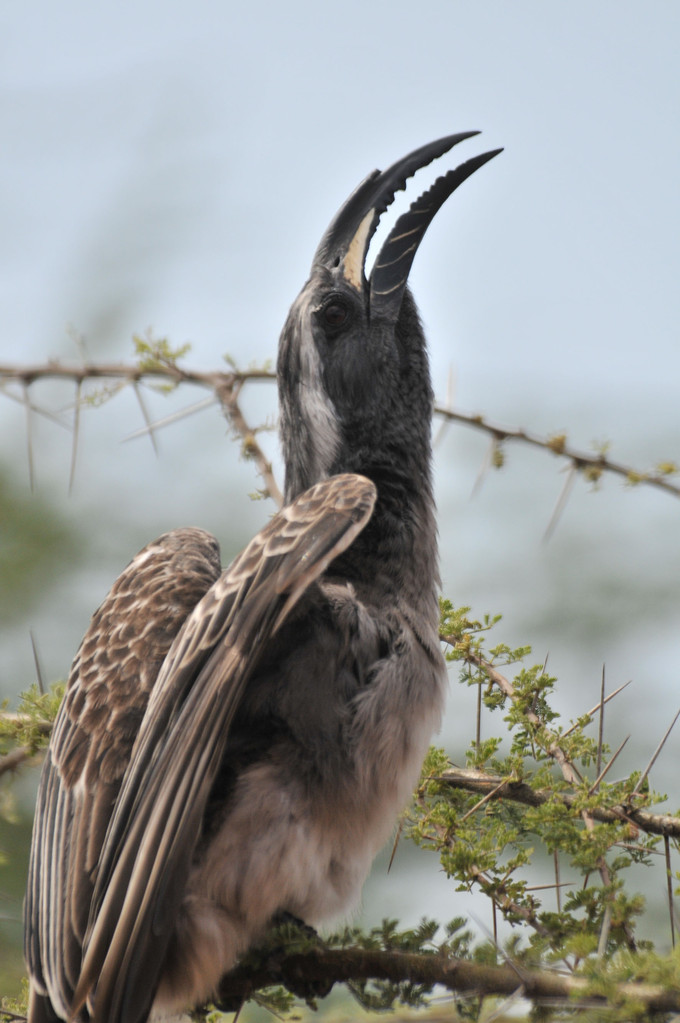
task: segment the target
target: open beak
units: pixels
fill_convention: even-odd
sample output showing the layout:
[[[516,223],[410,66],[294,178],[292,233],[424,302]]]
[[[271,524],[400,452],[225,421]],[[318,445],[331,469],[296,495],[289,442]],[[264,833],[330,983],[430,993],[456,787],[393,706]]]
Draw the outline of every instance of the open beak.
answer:
[[[315,254],[313,267],[339,268],[348,284],[360,291],[370,287],[370,319],[378,317],[390,322],[397,320],[408,277],[418,246],[434,216],[452,192],[476,170],[503,150],[497,149],[472,158],[437,179],[431,187],[412,203],[408,211],[398,218],[377,256],[368,282],[365,275],[365,260],[369,245],[381,216],[392,203],[396,192],[404,188],[407,180],[418,170],[426,166],[459,143],[480,133],[473,131],[448,136],[421,147],[396,162],[385,171],[374,171],[357,187],[337,213],[324,235]]]

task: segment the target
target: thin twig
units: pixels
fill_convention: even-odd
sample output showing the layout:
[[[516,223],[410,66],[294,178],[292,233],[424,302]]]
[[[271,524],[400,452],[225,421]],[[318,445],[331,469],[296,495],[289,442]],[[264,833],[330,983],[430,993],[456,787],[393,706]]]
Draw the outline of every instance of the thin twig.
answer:
[[[463,823],[485,804],[496,796],[505,783],[505,779],[502,779],[499,784],[498,789],[490,791],[485,795],[471,808],[460,818],[456,820],[456,825],[459,826]]]
[[[603,770],[601,770],[597,777],[588,790],[588,794],[591,795],[597,791],[601,782],[606,775],[629,740],[631,736],[629,735],[625,737]]]
[[[34,491],[34,464],[32,438],[32,418],[31,414],[32,410],[29,395],[28,384],[24,383],[23,391],[26,416],[26,426],[27,448],[30,490]]]
[[[16,381],[27,388],[39,379],[67,379],[75,381],[97,378],[118,379],[128,383],[157,379],[164,379],[176,384],[185,382],[208,388],[216,393],[226,385],[230,388],[237,382],[275,380],[275,373],[265,369],[223,372],[205,372],[179,367],[173,363],[161,363],[151,366],[118,363],[66,365],[54,362],[44,364],[22,365],[0,364],[0,380]],[[446,405],[436,404],[435,414],[447,421],[458,422],[490,434],[496,446],[508,441],[514,441],[538,447],[570,462],[574,469],[594,480],[604,473],[620,475],[630,484],[642,484],[661,489],[675,496],[680,496],[680,485],[672,482],[670,476],[677,470],[674,465],[651,471],[640,471],[612,460],[603,453],[592,455],[570,448],[564,436],[542,437],[521,428],[507,428],[491,422],[480,415],[463,413]]]
[[[453,787],[476,793],[494,792],[493,798],[509,800],[530,806],[537,807],[550,802],[558,801],[571,810],[582,798],[570,793],[556,793],[549,789],[535,789],[526,783],[508,779],[474,769],[451,766],[435,778]],[[628,821],[646,833],[664,835],[680,840],[680,817],[667,814],[656,814],[627,805],[626,806],[594,807],[589,810],[589,815],[595,820],[605,823]]]
[[[602,757],[604,734],[604,719],[605,697],[605,666],[603,663],[601,679],[601,688],[599,712],[598,744],[597,761],[596,767],[598,778],[602,769]]]
[[[484,1017],[486,1023],[494,1023],[499,1019],[506,1019],[509,1011],[516,1006],[521,999],[525,997],[525,989],[523,983],[509,997],[499,1004],[495,1010],[488,1016]]]
[[[679,709],[674,718],[654,752],[650,760],[637,782],[633,791],[637,794],[664,746],[676,722],[680,716],[680,711]]]
[[[138,428],[124,437],[122,441],[127,442],[149,435],[155,450],[156,447],[155,440],[155,431],[182,420],[215,404],[217,399],[213,395],[169,414],[158,420],[151,422],[146,418],[145,426]]]
[[[477,883],[490,898],[494,907],[494,913],[496,905],[504,913],[521,919],[543,937],[550,937],[550,931],[538,917],[531,906],[519,904],[503,888],[503,882],[492,881],[488,874],[473,862],[467,866],[467,875],[470,880]],[[452,849],[456,838],[452,833],[452,829],[430,820],[429,825],[432,831],[432,836],[438,843]],[[422,806],[423,796],[416,798]]]
[[[543,438],[522,428],[507,428],[490,422],[481,415],[464,413],[436,404],[435,414],[492,434],[498,444],[508,441],[516,441],[547,450],[555,455],[569,460],[577,471],[586,473],[593,482],[604,472],[620,475],[630,484],[647,484],[664,490],[680,497],[680,486],[671,482],[669,478],[670,473],[660,472],[639,472],[628,466],[613,461],[602,453],[592,455],[570,448],[564,436]],[[678,471],[673,466],[673,472]]]
[[[65,422],[59,415],[38,406],[31,402],[30,407],[31,412],[49,419],[53,423],[66,430],[70,430],[70,425]],[[23,391],[23,384],[21,396],[15,394],[5,386],[5,381],[0,377],[0,393],[5,397],[24,407],[26,403]],[[9,381],[10,385],[13,382]]]
[[[455,386],[455,376],[453,366],[449,365],[447,377],[446,402],[446,407],[452,407],[454,398]],[[449,422],[445,419],[443,419],[435,436],[433,442],[433,448],[437,447],[443,439],[449,425]]]
[[[152,423],[147,407],[142,395],[138,380],[133,382],[132,386],[136,397],[144,420],[146,425],[154,453],[158,457],[159,452],[155,432],[155,427]]]
[[[494,462],[494,456],[498,447],[495,437],[491,437],[489,444],[486,449],[472,487],[471,496],[473,498],[480,492],[484,481],[488,473]]]
[[[482,703],[482,684],[480,680],[477,689],[476,727],[476,733],[475,742],[477,751],[479,751],[481,747],[481,725]]]
[[[557,500],[545,531],[543,537],[544,542],[547,542],[551,537],[558,523],[566,504],[576,478],[577,472],[577,468],[573,462],[568,469],[565,481]]]
[[[398,823],[397,830],[395,836],[387,869],[387,873],[389,873],[393,864],[394,859],[396,855],[397,849],[403,830],[403,819],[400,819]]]
[[[572,887],[575,882],[562,882],[558,883],[550,883],[526,886],[524,890],[528,892],[550,890],[557,888],[568,887]]]
[[[74,481],[78,446],[81,404],[81,397],[82,381],[78,380],[75,385],[76,389],[74,406],[73,433],[70,470],[68,492],[70,496]]]
[[[544,750],[559,766],[564,779],[571,785],[575,787],[584,780],[575,765],[569,758],[560,744],[560,737],[556,735],[553,742],[544,744]],[[488,661],[475,651],[468,649],[465,654],[466,661],[480,668],[494,684],[512,700],[517,700],[514,685]],[[598,868],[604,887],[608,889],[611,885],[611,872],[605,859],[602,855],[598,861]],[[538,730],[545,727],[534,708],[524,714],[528,722]],[[623,929],[628,947],[633,951],[636,947],[635,940],[630,926],[624,923]],[[589,811],[582,810],[581,815],[588,831],[594,831],[594,820]],[[457,642],[456,636],[440,636],[441,639],[455,646]]]
[[[611,922],[612,914],[611,905],[608,900],[605,905],[598,944],[597,954],[599,958],[605,957],[611,926]]]
[[[592,718],[595,713],[602,707],[603,703],[607,704],[624,690],[629,684],[630,686],[632,680],[630,680],[620,686],[610,694],[602,701],[597,704],[588,711],[585,716]],[[578,720],[574,723],[562,733],[562,738],[565,738],[581,725]]]
[[[670,922],[672,948],[675,948],[675,925],[673,901],[673,885],[670,854],[670,841],[668,835],[664,835],[664,846],[666,866],[667,891]]]
[[[283,496],[274,477],[271,463],[267,458],[258,442],[254,431],[247,423],[238,402],[239,391],[242,384],[238,382],[231,386],[222,388],[216,393],[231,423],[241,438],[244,454],[255,462],[264,482],[267,495],[271,497],[279,508],[283,505]]]
[[[37,644],[33,631],[31,629],[29,632],[37,680],[40,693],[44,696],[45,690],[44,678],[41,666]]]

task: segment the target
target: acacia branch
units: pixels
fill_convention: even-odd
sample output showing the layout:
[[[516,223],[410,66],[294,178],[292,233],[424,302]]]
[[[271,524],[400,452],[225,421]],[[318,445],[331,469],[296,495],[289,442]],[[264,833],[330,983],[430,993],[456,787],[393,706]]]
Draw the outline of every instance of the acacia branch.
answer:
[[[33,757],[33,752],[26,747],[21,746],[14,749],[4,755],[0,756],[0,776],[6,773],[17,771],[22,765]]]
[[[462,423],[490,434],[496,448],[506,441],[516,441],[546,450],[557,456],[565,458],[575,470],[582,473],[587,480],[595,483],[604,472],[622,476],[630,485],[645,484],[659,488],[680,498],[680,485],[673,483],[669,477],[678,473],[678,466],[673,463],[664,464],[654,471],[640,471],[608,458],[605,453],[590,454],[570,448],[565,435],[559,434],[546,438],[521,428],[507,428],[491,422],[481,415],[463,413],[437,403],[434,413],[447,420]]]
[[[256,966],[241,965],[221,979],[217,1001],[231,1008],[246,1000],[261,988],[281,984],[304,997],[315,991],[327,993],[335,983],[373,980],[434,986],[441,985],[458,994],[511,996],[518,993],[535,1003],[559,1001],[577,1009],[580,999],[591,1006],[604,1006],[608,1004],[603,996],[589,994],[587,979],[546,970],[526,969],[519,964],[487,965],[440,954],[421,954],[352,948],[327,950],[318,948],[306,952],[292,953]],[[650,1012],[680,1012],[680,993],[664,986],[639,983],[621,983],[616,986],[616,999],[634,999]]]
[[[215,391],[221,386],[252,380],[272,381],[276,379],[276,374],[270,370],[262,369],[219,371],[202,371],[185,368],[171,362],[150,365],[143,362],[137,364],[115,363],[84,363],[76,365],[66,365],[53,360],[43,364],[20,366],[9,364],[0,364],[0,380],[18,382],[24,386],[29,386],[39,380],[58,379],[82,383],[90,379],[112,379],[130,383],[154,380],[176,383],[188,382]]]
[[[7,753],[0,755],[0,776],[6,773],[16,772],[28,762],[32,761],[36,755],[36,750],[31,744],[27,745],[23,729],[27,726],[42,735],[49,736],[52,730],[52,723],[48,721],[37,721],[28,715],[14,712],[5,711],[0,714],[0,725],[1,739],[20,743]]]
[[[30,386],[38,380],[52,379],[73,381],[76,385],[76,414],[74,422],[75,436],[71,469],[71,483],[73,478],[82,383],[91,379],[113,379],[134,387],[146,421],[146,412],[140,396],[138,386],[140,382],[166,381],[176,385],[187,383],[211,390],[219,401],[227,419],[241,439],[243,455],[254,461],[265,483],[264,496],[270,496],[280,507],[283,502],[282,496],[274,477],[271,464],[258,442],[255,430],[248,425],[237,400],[245,381],[274,380],[276,374],[264,369],[255,369],[246,371],[208,372],[186,369],[173,361],[142,360],[139,364],[133,365],[118,363],[65,366],[53,361],[41,366],[21,366],[0,365],[0,387],[6,382],[18,382],[26,396]],[[147,421],[143,433],[149,433],[155,446],[154,426]],[[29,435],[29,453],[31,448]]]
[[[229,413],[229,403],[222,397],[248,381],[275,381],[276,373],[266,369],[218,371],[202,371],[181,367],[174,361],[151,363],[143,360],[138,364],[111,363],[66,365],[56,362],[21,366],[0,363],[0,385],[15,382],[25,391],[38,380],[59,379],[72,381],[78,386],[88,379],[110,379],[132,384],[157,380],[175,384],[188,383],[212,390]],[[566,460],[589,481],[596,482],[603,473],[617,474],[630,484],[646,484],[680,497],[680,486],[670,479],[679,469],[674,463],[662,464],[652,471],[642,471],[610,459],[602,452],[593,455],[570,448],[564,434],[543,437],[522,428],[507,428],[491,422],[481,415],[461,412],[437,403],[434,414],[448,421],[457,422],[488,433],[496,449],[506,441],[515,441],[546,450]],[[259,457],[252,452],[259,469],[264,470]]]
[[[453,766],[444,771],[436,780],[445,782],[452,787],[479,794],[489,799],[508,800],[532,807],[542,806],[549,802],[559,801],[570,810],[577,806],[580,797],[569,793],[556,793],[548,789],[534,789],[526,783],[504,778],[474,769],[462,768]],[[648,834],[656,834],[680,839],[680,817],[667,814],[657,814],[627,806],[593,807],[587,812],[593,819],[603,823],[629,822]]]
[[[238,396],[244,381],[235,381],[229,386],[219,386],[216,390],[217,395],[228,419],[242,440],[242,450],[246,457],[253,458],[264,481],[267,494],[273,499],[279,508],[283,506],[283,496],[274,477],[271,463],[265,456],[256,439],[255,431],[247,424],[238,402]]]
[[[541,729],[549,740],[542,745],[546,753],[557,763],[566,782],[576,788],[582,779],[577,769],[560,745],[558,736],[554,734],[534,710],[526,710],[525,715],[526,719],[537,731]],[[464,653],[464,661],[477,667],[512,701],[517,701],[517,694],[512,682],[503,675],[494,665],[468,646]],[[611,874],[605,858],[601,856],[598,860],[598,869],[604,888],[611,888]],[[587,831],[594,831],[594,817],[591,811],[580,810]],[[628,947],[635,951],[636,944],[632,931],[627,923],[623,925]],[[439,638],[455,647],[459,642],[459,637],[443,635]]]
[[[556,799],[571,810],[577,803],[580,797],[567,793],[557,793],[548,789],[534,789],[527,783],[505,778],[475,769],[451,766],[435,779],[445,782],[452,787],[479,794],[483,799],[508,800],[532,807],[538,807]],[[628,806],[594,807],[587,811],[593,819],[603,823],[615,823],[625,819],[648,834],[656,834],[680,840],[680,817],[669,814],[658,814]],[[28,747],[20,746],[0,758],[0,774],[17,769],[35,755]],[[30,723],[48,737],[53,727],[49,722],[35,722],[29,716],[14,712],[0,712],[0,723],[18,727]],[[486,661],[486,671],[496,680],[508,681]]]

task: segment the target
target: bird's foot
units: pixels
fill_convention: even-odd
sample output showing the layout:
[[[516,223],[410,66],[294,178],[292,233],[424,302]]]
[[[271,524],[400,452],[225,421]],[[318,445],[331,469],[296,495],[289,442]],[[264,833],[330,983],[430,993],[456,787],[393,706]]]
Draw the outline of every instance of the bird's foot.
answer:
[[[288,925],[295,928],[309,941],[317,945],[325,946],[323,941],[315,929],[293,914],[285,910],[281,910],[272,918],[272,927],[275,928]]]

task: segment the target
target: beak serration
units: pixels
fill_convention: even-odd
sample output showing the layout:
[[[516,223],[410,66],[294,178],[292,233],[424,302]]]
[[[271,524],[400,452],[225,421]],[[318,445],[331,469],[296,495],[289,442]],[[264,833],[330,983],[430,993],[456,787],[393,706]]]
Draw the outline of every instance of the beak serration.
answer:
[[[437,179],[431,187],[412,203],[408,211],[399,217],[383,245],[371,271],[370,282],[370,303],[371,315],[391,318],[390,313],[396,318],[415,254],[426,231],[438,211],[453,191],[478,169],[502,151],[497,149],[472,158]]]
[[[313,265],[338,266],[344,259],[358,228],[369,212],[373,213],[372,224],[367,232],[363,255],[364,259],[379,218],[392,202],[397,191],[404,188],[407,180],[418,170],[423,168],[461,142],[478,134],[477,130],[447,136],[422,146],[397,161],[384,171],[374,170],[352,193],[332,220],[321,241],[314,256]]]
[[[366,255],[380,217],[393,202],[396,192],[405,188],[407,179],[461,142],[478,135],[479,131],[469,131],[450,135],[424,145],[397,161],[384,171],[375,170],[359,185],[342,206],[327,229],[315,253],[312,270],[319,267],[330,269],[341,268],[345,281],[359,291],[366,286],[365,265]],[[390,321],[396,320],[412,263],[420,242],[437,211],[456,188],[481,166],[503,150],[497,149],[474,157],[442,176],[414,202],[406,213],[400,216],[382,247],[370,275],[370,315],[382,317]]]

